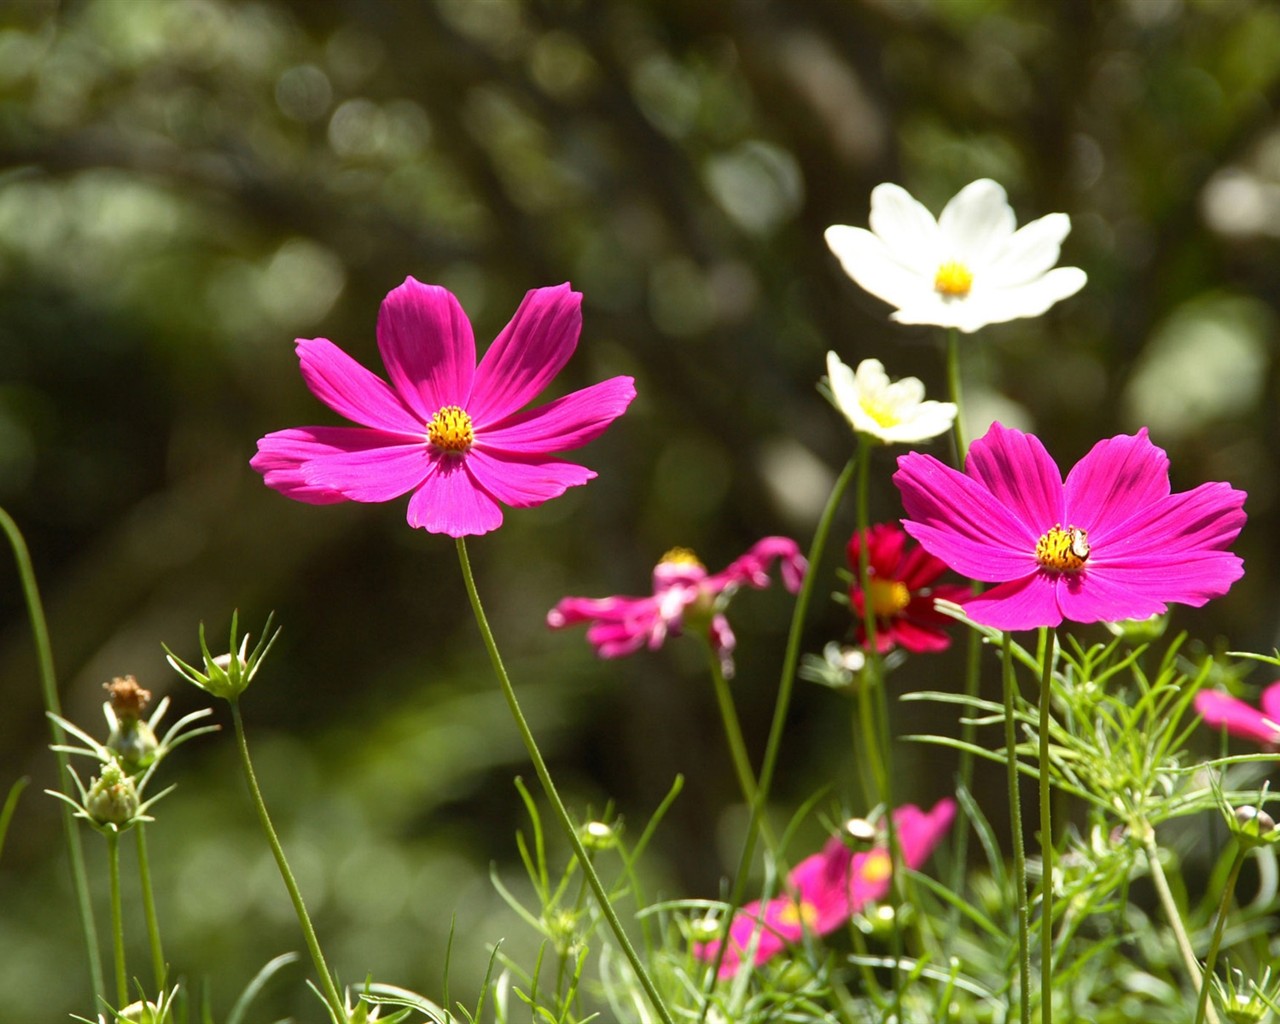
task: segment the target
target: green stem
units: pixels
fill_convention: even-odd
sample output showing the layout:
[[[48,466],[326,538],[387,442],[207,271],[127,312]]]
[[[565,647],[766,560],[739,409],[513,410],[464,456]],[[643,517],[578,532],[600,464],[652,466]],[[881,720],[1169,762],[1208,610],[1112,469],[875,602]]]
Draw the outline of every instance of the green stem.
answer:
[[[614,907],[592,864],[590,857],[554,783],[518,701],[494,638],[476,587],[464,539],[457,538],[458,557],[467,592],[477,624],[505,699],[545,793],[585,875],[603,915],[656,1012],[665,1024],[673,1024],[672,1017],[625,931]]]
[[[757,781],[751,766],[731,690],[722,668],[719,656],[708,639],[706,645],[709,669],[726,738],[741,791],[748,807],[754,806],[757,795]],[[761,822],[766,843],[772,851],[777,852],[777,843],[767,822]]]
[[[124,938],[119,859],[119,834],[113,830],[105,833],[107,844],[108,860],[110,911],[115,980],[117,996],[117,1007],[124,1008],[129,1002]]]
[[[1014,878],[1018,933],[1020,1020],[1022,1024],[1030,1024],[1030,974],[1029,915],[1027,897],[1027,876],[1022,821],[1021,803],[1019,793],[1016,712],[1016,684],[1013,665],[1011,635],[1007,632],[1003,634],[1002,665],[1009,814],[1014,865]]]
[[[1182,919],[1174,896],[1164,872],[1155,838],[1154,830],[1143,821],[1140,826],[1144,834],[1143,842],[1153,881],[1160,901],[1174,933],[1177,944],[1193,986],[1199,998],[1203,987],[1207,987],[1207,981],[1202,979],[1201,967]],[[1206,1019],[1212,1024],[1220,1024],[1216,1012],[1212,1006],[1206,1004]]]
[[[47,624],[28,548],[16,522],[0,508],[0,526],[6,534],[12,548],[28,611],[37,655],[38,668],[46,712],[61,716],[61,709]],[[80,833],[75,822],[71,805],[64,801],[58,801],[62,806],[63,829],[82,932],[87,954],[92,991],[97,998],[105,993],[105,981]],[[69,799],[73,799],[67,755],[61,751],[55,751],[60,789]],[[67,744],[66,734],[53,718],[49,720],[54,746]]]
[[[1209,1007],[1209,995],[1227,918],[1240,872],[1247,854],[1247,849],[1243,844],[1239,844],[1224,887],[1206,960],[1200,990],[1195,1024],[1204,1024]]]
[[[237,698],[229,698],[242,768],[254,807],[293,905],[309,952],[319,979],[322,993],[337,1021],[348,1022],[344,1003],[325,960],[315,931],[309,916],[299,887],[287,861],[285,853],[272,823],[251,762],[242,716]]]
[[[1049,761],[1049,745],[1052,675],[1055,637],[1053,630],[1042,630],[1043,663],[1039,699],[1039,717],[1038,734],[1040,841],[1043,867],[1041,888],[1042,892],[1041,913],[1041,1019],[1044,1024],[1051,1024],[1053,985],[1053,891],[1054,845],[1051,817],[1051,795]]]
[[[963,471],[968,448],[963,421],[962,382],[960,370],[959,349],[959,331],[952,327],[948,333],[946,364],[949,389],[952,403],[957,406],[957,413],[953,425],[953,434],[956,451],[958,468]]]
[[[714,985],[729,944],[729,930],[744,893],[748,873],[754,854],[757,831],[762,820],[778,758],[798,666],[803,628],[815,583],[817,571],[836,512],[856,469],[856,454],[846,465],[834,484],[816,529],[807,558],[807,568],[793,610],[774,711],[746,836],[737,867],[723,926],[719,950],[711,972],[710,986]],[[699,1020],[704,1020],[711,1003],[710,989],[704,999]]]
[[[138,867],[143,906],[157,993],[162,991],[165,983],[166,967],[161,940],[150,873],[144,823],[140,822],[135,825]]]

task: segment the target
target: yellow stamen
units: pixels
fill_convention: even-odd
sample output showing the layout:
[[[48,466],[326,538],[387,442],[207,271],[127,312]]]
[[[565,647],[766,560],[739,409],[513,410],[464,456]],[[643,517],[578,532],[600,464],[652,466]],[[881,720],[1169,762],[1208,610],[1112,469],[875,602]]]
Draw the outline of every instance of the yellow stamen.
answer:
[[[451,405],[440,408],[435,414],[428,425],[427,439],[434,447],[448,453],[462,454],[470,449],[474,441],[473,425],[470,416],[458,406]]]
[[[1037,541],[1035,552],[1036,559],[1043,568],[1061,572],[1077,572],[1083,567],[1090,554],[1090,547],[1087,537],[1087,531],[1070,525],[1064,529],[1060,524],[1056,524]]]
[[[956,261],[947,261],[940,266],[935,277],[935,290],[946,298],[963,298],[969,294],[973,280],[973,273],[963,264]]]
[[[660,560],[660,564],[682,565],[699,568],[705,568],[696,555],[691,549],[680,547],[674,547],[665,553]]]
[[[911,597],[908,587],[902,581],[870,579],[868,585],[872,609],[877,617],[888,618],[900,612],[910,603]]]
[[[799,925],[811,930],[816,925],[818,918],[817,908],[809,902],[800,901],[787,904],[779,913],[778,920],[780,924],[793,927]]]
[[[877,849],[870,852],[862,863],[860,873],[865,882],[877,883],[888,879],[892,872],[892,864],[887,852],[883,849]]]

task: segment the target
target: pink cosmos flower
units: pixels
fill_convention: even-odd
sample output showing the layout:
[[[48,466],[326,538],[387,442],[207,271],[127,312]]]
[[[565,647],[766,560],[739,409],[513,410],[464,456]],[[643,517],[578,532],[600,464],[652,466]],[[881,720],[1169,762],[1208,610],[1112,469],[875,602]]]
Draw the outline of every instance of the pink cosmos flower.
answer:
[[[730,945],[721,964],[719,978],[735,976],[755,941],[753,964],[761,965],[789,945],[800,943],[806,935],[827,935],[844,925],[858,909],[888,893],[892,872],[889,852],[884,842],[869,851],[854,852],[838,836],[829,840],[821,852],[803,860],[787,875],[786,892],[762,905],[758,900],[739,909],[730,930]],[[921,866],[950,827],[956,811],[955,801],[946,797],[927,812],[909,804],[894,810],[894,820],[904,864],[913,871]],[[695,946],[695,954],[705,961],[714,961],[720,947],[719,940]]]
[[[625,410],[636,394],[632,377],[614,377],[532,409],[518,411],[543,390],[574,353],[581,326],[581,295],[565,285],[531,290],[477,366],[472,328],[457,300],[448,290],[408,278],[383,300],[377,323],[377,342],[391,384],[373,374],[326,339],[299,339],[296,344],[304,381],[318,399],[359,426],[314,426],[277,431],[262,438],[252,464],[268,485],[295,500],[313,504],[387,501],[411,492],[407,514],[409,525],[456,537],[487,533],[503,523],[500,503],[515,507],[536,506],[597,475],[589,469],[552,457],[594,439]]]
[[[950,638],[942,628],[953,621],[935,610],[934,601],[937,597],[962,604],[970,595],[969,587],[956,584],[932,585],[948,566],[916,544],[908,544],[908,536],[894,523],[872,525],[866,533],[868,550],[869,590],[871,606],[876,618],[876,643],[882,653],[899,646],[914,653],[938,652],[950,646]],[[849,591],[850,602],[855,614],[858,644],[867,646],[863,618],[866,599],[857,579],[863,534],[855,532],[847,544],[847,558],[854,575]]]
[[[966,602],[965,614],[980,624],[1006,631],[1058,625],[1065,619],[1083,623],[1147,618],[1165,611],[1170,602],[1199,606],[1224,592],[1243,574],[1242,560],[1227,550],[1245,522],[1244,494],[1225,483],[1207,483],[1187,492],[1171,494],[1166,453],[1148,440],[1146,429],[1101,441],[1073,467],[1064,482],[1058,468],[1037,437],[997,424],[971,447],[963,474],[929,456],[912,452],[899,458],[895,479],[907,514],[902,526],[928,550],[965,576],[999,585]]]
[[[685,620],[696,615],[705,620],[710,640],[719,657],[726,679],[733,676],[732,654],[736,640],[722,611],[733,593],[743,584],[759,590],[769,585],[769,568],[777,560],[783,582],[790,593],[798,592],[807,564],[796,543],[785,537],[766,537],[719,573],[711,575],[691,551],[678,547],[665,554],[653,571],[654,594],[644,597],[617,596],[600,599],[565,597],[547,615],[547,625],[554,629],[590,622],[586,636],[600,657],[612,658],[630,654],[642,647],[659,648],[668,635],[678,635]]]
[[[1280,750],[1280,682],[1274,682],[1262,691],[1260,700],[1261,710],[1231,695],[1218,691],[1207,690],[1198,692],[1194,698],[1194,707],[1206,725],[1226,730],[1230,734],[1255,741],[1268,750]]]

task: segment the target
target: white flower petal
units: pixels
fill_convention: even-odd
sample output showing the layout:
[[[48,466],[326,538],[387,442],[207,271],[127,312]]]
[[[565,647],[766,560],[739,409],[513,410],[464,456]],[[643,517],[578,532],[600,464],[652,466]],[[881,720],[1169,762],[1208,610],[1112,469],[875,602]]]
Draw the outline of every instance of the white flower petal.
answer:
[[[913,443],[931,438],[950,429],[957,409],[952,403],[923,401],[924,387],[917,378],[906,378],[892,383],[879,360],[864,359],[853,372],[834,352],[827,352],[827,382],[833,402],[857,433],[873,437],[885,443]],[[875,417],[877,413],[889,423],[883,423]]]
[[[931,289],[932,281],[926,282],[916,273],[897,262],[883,241],[866,229],[834,224],[824,232],[825,240],[847,275],[866,291],[892,305],[900,306],[924,290]]]
[[[885,245],[899,264],[926,276],[931,282],[939,263],[946,256],[941,250],[941,235],[938,223],[930,212],[904,189],[892,183],[883,183],[872,190],[869,224],[872,231]]]
[[[991,179],[980,179],[969,184],[948,202],[939,218],[939,225],[948,258],[958,260],[976,275],[993,261],[1014,233],[1016,218],[1007,201],[1005,190]]]
[[[1051,270],[1047,274],[1016,287],[993,289],[989,297],[984,296],[984,303],[990,310],[983,323],[995,323],[1019,318],[1040,316],[1056,303],[1075,294],[1086,284],[1087,276],[1083,270],[1073,267],[1062,267]]]
[[[1017,230],[999,255],[985,270],[984,279],[995,285],[1006,287],[1024,284],[1045,273],[1057,263],[1062,242],[1070,230],[1070,217],[1063,213],[1053,213],[1031,222]]]

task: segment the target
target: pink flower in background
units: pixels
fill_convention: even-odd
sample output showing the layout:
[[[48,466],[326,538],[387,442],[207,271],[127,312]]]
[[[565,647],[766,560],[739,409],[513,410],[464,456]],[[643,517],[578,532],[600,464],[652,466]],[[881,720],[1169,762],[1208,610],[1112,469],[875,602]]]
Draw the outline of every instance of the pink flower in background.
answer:
[[[977,623],[1006,631],[1058,625],[1065,619],[1083,623],[1149,618],[1174,602],[1197,606],[1226,592],[1243,573],[1242,560],[1227,550],[1245,523],[1244,493],[1224,483],[1207,483],[1187,492],[1171,493],[1166,452],[1149,442],[1146,430],[1101,441],[1074,466],[1064,482],[1059,469],[1037,438],[997,423],[970,448],[964,474],[928,455],[913,452],[900,457],[894,478],[903,498],[906,531],[960,574],[998,585],[965,603],[966,614]]]
[[[1270,750],[1280,749],[1280,682],[1275,682],[1263,690],[1260,698],[1261,710],[1239,699],[1219,691],[1207,690],[1197,693],[1194,698],[1194,707],[1206,725],[1225,730],[1230,734],[1257,742]]]
[[[760,965],[791,944],[801,943],[805,936],[824,936],[843,926],[857,910],[888,893],[892,873],[889,852],[883,843],[868,851],[854,852],[838,836],[828,841],[821,852],[804,859],[787,875],[786,892],[762,905],[758,900],[739,909],[730,930],[730,945],[722,961],[719,976],[725,978],[735,975],[755,941],[753,964]],[[915,871],[924,863],[949,828],[955,815],[955,801],[946,797],[927,812],[909,804],[894,810],[894,821],[905,867]],[[714,961],[720,947],[719,940],[695,946],[695,954],[705,961]]]
[[[296,346],[305,383],[324,404],[360,426],[315,426],[278,431],[262,437],[252,464],[268,485],[295,500],[318,505],[342,501],[383,502],[409,493],[408,524],[455,537],[487,533],[502,524],[501,505],[533,507],[595,477],[593,470],[552,457],[594,439],[627,408],[635,394],[632,377],[614,377],[532,409],[518,411],[545,389],[575,350],[581,326],[581,295],[565,285],[531,290],[477,366],[473,329],[455,297],[445,289],[408,278],[383,301],[377,321],[377,342],[391,384],[376,376],[326,339],[299,339]]]
[[[909,544],[907,535],[894,523],[872,525],[866,533],[869,577],[868,584],[871,606],[876,618],[876,646],[883,653],[898,645],[914,653],[940,652],[950,646],[950,639],[942,627],[954,622],[934,609],[936,597],[962,604],[970,595],[969,587],[956,584],[933,585],[948,566],[916,544]],[[854,578],[849,590],[850,602],[855,615],[858,643],[867,646],[863,618],[866,599],[857,579],[863,534],[855,532],[847,544],[847,556]]]
[[[706,619],[710,640],[718,654],[725,677],[732,677],[735,638],[722,611],[732,594],[743,584],[759,590],[769,585],[769,567],[777,560],[784,585],[792,594],[798,591],[807,565],[796,544],[786,537],[768,537],[755,544],[749,551],[720,572],[711,575],[691,551],[679,547],[665,554],[653,571],[653,594],[645,597],[563,598],[547,615],[547,624],[554,629],[590,622],[586,636],[600,657],[612,658],[630,654],[644,646],[654,649],[660,647],[668,635],[678,635],[686,618],[697,614]]]

